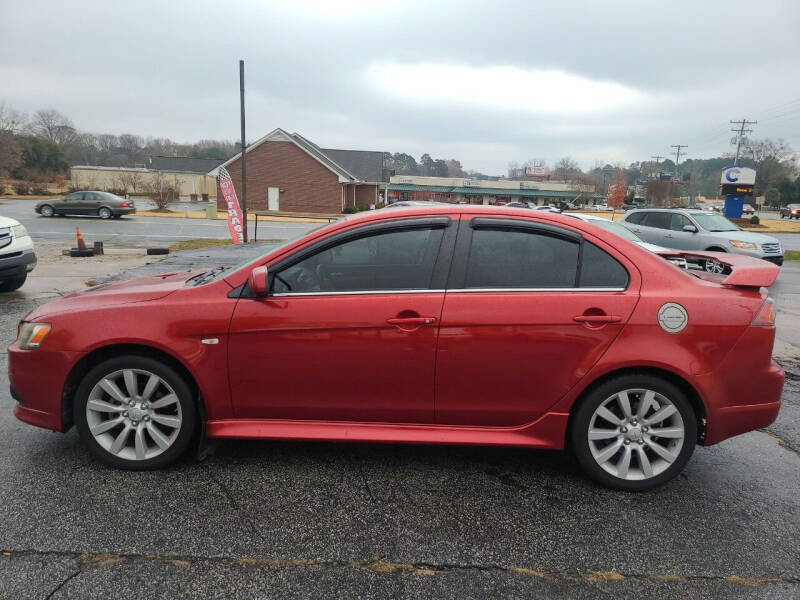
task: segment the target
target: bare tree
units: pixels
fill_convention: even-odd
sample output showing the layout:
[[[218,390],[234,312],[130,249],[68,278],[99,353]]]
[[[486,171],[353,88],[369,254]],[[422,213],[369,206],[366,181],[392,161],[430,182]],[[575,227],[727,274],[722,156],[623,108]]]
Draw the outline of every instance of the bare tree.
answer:
[[[30,126],[31,131],[35,134],[59,145],[64,145],[74,142],[77,136],[77,132],[73,124],[69,118],[54,109],[44,109],[36,112]]]
[[[127,193],[132,191],[134,193],[142,189],[143,179],[142,173],[137,171],[121,171],[115,178],[115,183],[119,189]]]
[[[580,171],[578,163],[570,157],[568,156],[560,159],[556,164],[554,173],[559,180],[563,180],[564,183],[568,183],[570,179],[575,177]]]
[[[13,134],[18,134],[23,130],[27,123],[27,117],[25,114],[8,107],[4,101],[0,103],[0,131],[4,131]]]

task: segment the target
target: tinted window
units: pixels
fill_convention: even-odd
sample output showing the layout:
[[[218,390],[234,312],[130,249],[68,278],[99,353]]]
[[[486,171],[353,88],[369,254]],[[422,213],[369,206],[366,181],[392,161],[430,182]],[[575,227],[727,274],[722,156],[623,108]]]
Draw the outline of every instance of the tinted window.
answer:
[[[646,226],[651,227],[665,229],[670,229],[670,220],[671,214],[667,212],[651,212],[647,214],[643,224]]]
[[[628,274],[624,267],[614,258],[606,252],[590,242],[584,241],[580,282],[580,287],[605,288],[626,288],[628,283]]]
[[[634,212],[626,217],[625,220],[630,223],[635,224],[640,224],[643,220],[647,213],[641,212]]]
[[[83,195],[84,194],[80,192],[78,193],[74,193],[67,196],[65,198],[66,201],[77,201],[82,199]]]
[[[685,216],[679,213],[675,213],[671,215],[670,228],[675,231],[683,231],[683,227],[687,225],[693,225],[689,219]]]
[[[468,260],[465,284],[466,288],[559,288],[575,286],[579,248],[579,243],[537,232],[484,229],[475,229],[473,235]]]
[[[414,289],[426,289],[430,287],[434,266],[443,234],[444,228],[422,228],[418,229],[380,233],[344,242],[317,253],[277,273],[273,281],[273,291],[279,293],[369,291]]]
[[[85,200],[89,202],[101,202],[102,198],[99,194],[95,193],[86,193],[84,199]]]

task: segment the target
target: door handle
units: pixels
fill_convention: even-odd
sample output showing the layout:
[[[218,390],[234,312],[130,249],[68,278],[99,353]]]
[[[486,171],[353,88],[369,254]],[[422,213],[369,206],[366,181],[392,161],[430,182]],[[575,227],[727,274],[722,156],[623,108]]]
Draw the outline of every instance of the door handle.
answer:
[[[402,327],[405,326],[418,326],[436,323],[436,318],[432,317],[423,317],[418,317],[392,318],[386,320],[388,324]]]
[[[622,318],[616,315],[581,315],[573,317],[573,321],[581,323],[598,324],[621,322]]]

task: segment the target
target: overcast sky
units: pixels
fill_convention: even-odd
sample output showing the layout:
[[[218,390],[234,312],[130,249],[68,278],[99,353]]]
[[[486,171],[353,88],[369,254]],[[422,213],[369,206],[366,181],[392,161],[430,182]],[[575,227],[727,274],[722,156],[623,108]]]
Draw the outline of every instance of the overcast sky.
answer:
[[[277,126],[300,133],[322,146],[410,153],[460,159],[464,167],[498,175],[506,170],[508,161],[543,157],[550,164],[568,154],[586,168],[596,162],[631,161],[669,153],[671,144],[689,144],[688,157],[707,157],[729,150],[729,119],[758,119],[755,137],[781,137],[800,147],[800,4],[799,0],[642,2],[461,0],[457,2],[352,0],[228,1],[45,2],[0,0],[0,101],[29,114],[40,108],[55,108],[71,117],[79,129],[97,133],[132,133],[189,142],[204,138],[237,139],[239,130],[238,59],[246,60],[248,140],[252,142]]]

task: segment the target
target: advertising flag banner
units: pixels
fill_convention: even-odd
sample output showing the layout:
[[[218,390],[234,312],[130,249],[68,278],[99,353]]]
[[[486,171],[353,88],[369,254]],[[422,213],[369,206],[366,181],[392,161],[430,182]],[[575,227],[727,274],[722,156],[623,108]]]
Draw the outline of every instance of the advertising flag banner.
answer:
[[[244,225],[242,219],[242,213],[231,177],[227,170],[223,167],[219,167],[218,179],[221,192],[227,208],[227,213],[228,225],[232,240],[235,244],[243,243],[244,239]]]

